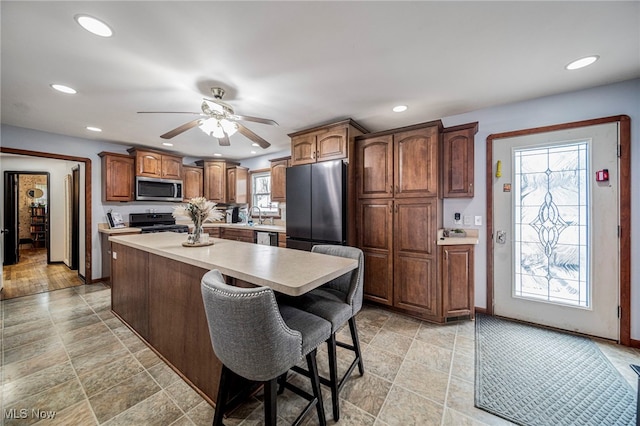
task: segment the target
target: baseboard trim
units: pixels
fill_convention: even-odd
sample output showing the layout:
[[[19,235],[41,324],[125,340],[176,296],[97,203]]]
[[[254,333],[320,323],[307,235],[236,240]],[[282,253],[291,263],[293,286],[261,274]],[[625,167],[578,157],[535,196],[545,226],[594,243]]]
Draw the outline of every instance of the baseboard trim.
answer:
[[[475,308],[475,313],[486,314],[487,314],[487,309],[485,308],[475,307],[474,310]]]
[[[630,344],[629,346],[631,347],[640,349],[640,340],[632,339],[630,339]]]

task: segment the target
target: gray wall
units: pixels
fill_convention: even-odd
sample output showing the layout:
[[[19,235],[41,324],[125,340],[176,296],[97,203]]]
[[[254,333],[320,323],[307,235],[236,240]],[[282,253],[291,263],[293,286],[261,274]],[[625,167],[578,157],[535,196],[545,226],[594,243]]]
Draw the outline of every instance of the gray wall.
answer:
[[[441,119],[446,127],[475,121],[479,121],[479,130],[475,140],[475,197],[470,200],[454,200],[448,199],[444,201],[444,226],[453,227],[453,212],[461,212],[466,215],[483,215],[483,225],[479,227],[480,243],[476,248],[475,265],[475,302],[477,307],[486,307],[486,194],[485,187],[486,137],[491,134],[555,124],[623,114],[632,117],[632,170],[640,170],[640,79],[580,91],[552,96],[475,111]],[[92,159],[93,205],[93,242],[92,253],[94,261],[93,279],[101,276],[100,243],[96,223],[106,222],[105,215],[111,208],[126,215],[131,212],[142,212],[151,207],[163,212],[174,207],[172,203],[161,203],[156,205],[133,203],[101,203],[100,160],[96,153],[103,151],[126,153],[126,146],[109,143],[104,143],[2,125],[2,146],[86,157]],[[632,311],[631,338],[640,340],[640,262],[632,262]],[[286,155],[286,151],[280,155],[258,157],[243,161],[243,165],[252,169],[268,167],[268,159]],[[632,188],[632,223],[640,223],[640,196],[637,185]],[[636,226],[632,231],[632,258],[640,258],[640,227]],[[438,117],[425,117],[425,122]]]

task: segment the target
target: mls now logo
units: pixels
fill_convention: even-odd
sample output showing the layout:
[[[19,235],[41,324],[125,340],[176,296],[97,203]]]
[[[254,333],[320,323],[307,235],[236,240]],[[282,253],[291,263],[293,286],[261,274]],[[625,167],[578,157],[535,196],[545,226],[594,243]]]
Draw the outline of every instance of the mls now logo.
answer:
[[[12,409],[5,409],[3,414],[5,419],[25,419],[29,418],[46,419],[53,419],[57,413],[54,411],[46,411],[38,409],[32,409],[30,410],[25,408],[19,409],[14,408]]]

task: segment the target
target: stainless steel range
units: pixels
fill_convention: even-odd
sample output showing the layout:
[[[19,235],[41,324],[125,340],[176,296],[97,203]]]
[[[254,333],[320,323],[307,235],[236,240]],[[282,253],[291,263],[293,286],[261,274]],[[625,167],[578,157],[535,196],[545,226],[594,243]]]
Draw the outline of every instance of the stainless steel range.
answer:
[[[186,225],[180,225],[175,223],[175,219],[171,213],[131,213],[129,220],[129,226],[142,229],[142,233],[165,232],[170,232],[187,233],[190,228]]]

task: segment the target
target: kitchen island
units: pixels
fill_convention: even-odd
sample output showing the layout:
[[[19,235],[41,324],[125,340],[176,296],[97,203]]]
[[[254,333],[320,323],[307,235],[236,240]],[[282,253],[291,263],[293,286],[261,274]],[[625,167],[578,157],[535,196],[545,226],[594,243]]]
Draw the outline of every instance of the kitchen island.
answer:
[[[300,295],[356,268],[356,260],[275,247],[214,238],[212,246],[196,247],[182,247],[187,235],[168,232],[109,237],[112,247],[111,269],[112,275],[112,311],[140,336],[157,353],[212,404],[216,400],[221,365],[212,348],[200,290],[201,277],[209,270],[218,268],[230,284],[267,286],[278,292],[294,296]],[[238,393],[242,384],[238,381]]]

